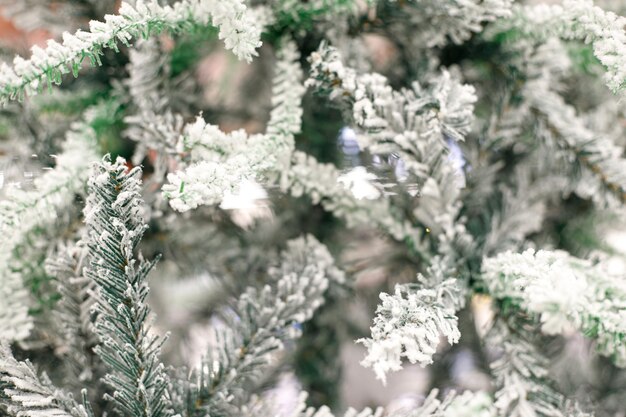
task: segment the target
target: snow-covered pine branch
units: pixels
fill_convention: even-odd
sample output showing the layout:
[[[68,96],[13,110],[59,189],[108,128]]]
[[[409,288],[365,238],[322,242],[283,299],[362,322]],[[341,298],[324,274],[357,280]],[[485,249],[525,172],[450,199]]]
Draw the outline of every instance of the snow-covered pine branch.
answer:
[[[570,40],[579,40],[592,45],[595,56],[606,69],[605,83],[614,93],[626,89],[626,32],[624,28],[626,24],[626,18],[619,16],[612,12],[608,12],[594,5],[593,0],[564,0],[562,4],[554,5],[541,4],[535,5],[514,5],[511,19],[500,20],[496,25],[495,32],[513,30],[524,36],[537,41],[543,41],[554,36]]]
[[[389,152],[390,149],[401,150],[416,157],[421,155],[415,140],[418,133],[427,134],[444,145],[447,137],[461,142],[472,126],[474,102],[477,100],[473,86],[461,84],[447,72],[443,72],[437,79],[433,80],[429,89],[414,82],[411,90],[393,90],[384,76],[376,73],[359,74],[356,70],[343,65],[341,56],[336,48],[322,44],[317,52],[313,53],[309,59],[311,66],[311,72],[306,84],[320,93],[328,94],[332,100],[337,100],[348,116],[361,131],[360,143],[375,153]],[[416,166],[415,173],[419,172]]]
[[[538,317],[542,324],[542,330],[547,334],[559,334],[571,329],[577,329],[588,337],[595,339],[597,352],[609,357],[620,367],[626,367],[626,285],[622,277],[611,273],[606,265],[576,258],[562,251],[528,250],[522,253],[506,252],[484,260],[482,270],[482,277],[491,295],[498,299],[506,299],[525,311]]]
[[[34,190],[23,190],[10,183],[6,193],[7,198],[0,202],[0,232],[3,238],[0,244],[0,296],[4,301],[0,305],[0,337],[4,340],[22,340],[28,336],[32,327],[32,318],[26,314],[31,302],[28,292],[24,288],[24,284],[35,271],[43,270],[43,265],[37,265],[39,254],[45,255],[48,246],[32,245],[41,236],[54,237],[58,232],[56,227],[62,213],[66,212],[73,204],[74,196],[84,194],[89,171],[90,163],[98,158],[95,132],[89,123],[94,116],[91,111],[87,111],[83,121],[75,123],[66,135],[66,140],[62,146],[62,151],[56,158],[56,165],[34,181]]]
[[[447,72],[438,77],[426,88],[417,83],[412,83],[412,89],[396,91],[389,86],[386,78],[376,73],[359,74],[354,70],[342,64],[341,57],[336,49],[323,45],[310,58],[312,67],[308,85],[338,101],[349,118],[359,130],[357,138],[361,146],[373,154],[398,155],[410,173],[414,175],[421,186],[420,198],[413,214],[433,236],[446,241],[469,238],[457,218],[460,208],[459,197],[465,174],[448,159],[449,151],[447,141],[462,141],[470,129],[473,118],[473,105],[477,98],[473,87],[461,84]],[[424,238],[416,235],[416,239]]]
[[[244,180],[276,178],[284,170],[288,168],[294,147],[294,135],[300,131],[301,115],[301,100],[304,90],[301,81],[302,74],[295,45],[292,41],[284,40],[278,54],[275,74],[273,79],[272,98],[273,107],[265,134],[247,135],[242,129],[228,134],[224,133],[216,126],[208,124],[199,116],[195,122],[185,127],[178,148],[180,152],[188,153],[191,164],[185,169],[168,175],[168,183],[163,186],[164,194],[174,209],[182,212],[194,209],[201,205],[209,205],[221,202],[225,194],[235,192]]]
[[[3,340],[0,344],[0,406],[4,406],[11,416],[22,417],[93,417],[88,406],[79,405],[66,393],[53,386],[45,374],[38,375],[32,364],[28,361],[21,362],[15,359],[9,347]]]
[[[140,256],[136,258],[134,252],[147,227],[141,213],[140,178],[141,171],[138,167],[128,171],[124,160],[120,157],[113,163],[107,154],[100,163],[96,163],[89,179],[89,193],[84,211],[88,234],[86,241],[89,252],[89,264],[84,274],[96,284],[97,290],[95,309],[97,316],[95,328],[101,343],[94,349],[109,369],[104,381],[115,391],[109,398],[122,415],[153,417],[167,416],[171,414],[167,391],[168,377],[159,358],[160,349],[164,339],[153,334],[150,326],[151,312],[146,300],[149,289],[146,278],[156,261],[146,261]]]
[[[122,3],[117,15],[105,15],[104,22],[90,21],[90,31],[79,30],[74,34],[64,33],[62,44],[50,39],[45,49],[38,46],[32,46],[32,55],[28,60],[18,56],[14,59],[12,68],[4,63],[0,67],[0,101],[24,97],[24,92],[34,93],[41,89],[44,84],[60,84],[63,75],[72,72],[76,77],[85,58],[89,58],[93,64],[101,64],[100,59],[104,48],[118,49],[118,41],[128,46],[132,38],[160,32],[165,29],[176,32],[194,25],[212,25],[219,28],[219,38],[223,40],[226,48],[242,59],[250,62],[260,44],[260,28],[255,25],[254,17],[248,11],[242,0],[182,0],[171,6],[160,6],[156,0],[138,0],[133,7],[130,3]]]
[[[378,379],[385,383],[387,372],[402,370],[402,357],[406,358],[412,363],[419,363],[422,367],[431,364],[441,340],[441,335],[445,336],[450,345],[458,342],[461,336],[457,324],[456,312],[464,306],[467,289],[463,285],[462,281],[455,278],[447,278],[445,272],[439,266],[440,259],[436,258],[428,272],[428,277],[418,276],[419,284],[396,285],[394,294],[380,293],[381,302],[377,309],[373,327],[371,327],[371,338],[359,340],[369,349],[367,355],[362,364],[373,369]],[[436,277],[437,282],[433,282]]]
[[[127,126],[123,134],[137,143],[132,159],[133,165],[141,164],[151,150],[155,156],[151,163],[155,172],[144,182],[144,189],[159,189],[163,184],[172,162],[179,160],[176,147],[184,125],[184,116],[176,111],[173,105],[180,96],[190,92],[185,90],[189,83],[181,85],[176,79],[172,79],[171,66],[172,55],[163,49],[163,45],[155,37],[139,41],[129,52],[128,77],[125,81],[135,111],[123,118]],[[151,206],[164,207],[166,203],[161,193],[153,194],[146,194],[146,201]]]
[[[240,415],[240,408],[248,403],[253,385],[267,370],[275,351],[281,348],[283,341],[297,337],[299,333],[298,326],[312,317],[313,313],[324,301],[323,295],[331,280],[342,284],[345,275],[334,266],[334,261],[327,249],[312,236],[306,236],[288,242],[287,247],[281,255],[280,264],[269,271],[273,282],[260,289],[250,288],[239,298],[232,312],[224,314],[228,326],[216,329],[216,345],[211,351],[196,374],[191,393],[196,412],[201,409],[206,413],[235,417]]]
[[[10,262],[8,250],[0,255],[0,261],[5,267],[2,273],[2,282],[0,288],[0,296],[4,300],[0,308],[0,334],[3,340],[21,340],[27,338],[33,326],[33,321],[28,312],[28,307],[30,303],[30,299],[29,294],[22,281],[21,275],[8,270]]]

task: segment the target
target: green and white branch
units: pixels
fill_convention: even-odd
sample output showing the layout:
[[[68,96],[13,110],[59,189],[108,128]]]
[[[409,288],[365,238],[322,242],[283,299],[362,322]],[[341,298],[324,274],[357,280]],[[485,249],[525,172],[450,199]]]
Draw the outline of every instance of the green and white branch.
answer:
[[[95,282],[97,288],[96,309],[98,315],[95,327],[101,343],[95,350],[109,369],[104,381],[115,391],[110,398],[122,415],[158,417],[171,415],[167,390],[168,378],[163,365],[159,359],[160,349],[164,339],[154,335],[150,325],[150,309],[146,301],[149,289],[145,279],[156,261],[146,262],[140,255],[137,259],[134,252],[147,227],[141,213],[143,202],[140,195],[140,169],[136,168],[128,172],[124,160],[120,157],[113,163],[108,155],[95,165],[89,181],[89,194],[84,212],[88,232],[87,243],[89,250],[89,267],[85,269],[86,276]]]
[[[171,6],[160,6],[156,0],[138,0],[133,7],[130,3],[122,3],[117,15],[105,15],[104,22],[91,21],[89,31],[78,30],[75,34],[63,33],[63,43],[49,40],[46,49],[33,45],[31,58],[27,59],[18,56],[14,60],[12,68],[4,63],[0,68],[0,100],[19,99],[23,98],[25,92],[34,93],[38,91],[46,84],[61,84],[63,74],[71,72],[76,77],[85,58],[89,58],[92,64],[101,64],[101,57],[105,48],[118,49],[118,41],[128,46],[133,38],[158,33],[166,29],[176,32],[194,25],[212,25],[219,28],[219,38],[223,40],[226,48],[242,59],[250,62],[260,44],[260,29],[255,24],[253,15],[249,14],[242,0],[182,0]]]
[[[323,295],[331,281],[342,284],[345,278],[343,272],[334,267],[334,261],[327,249],[312,236],[306,236],[288,242],[287,248],[281,255],[280,264],[269,271],[272,283],[260,289],[250,288],[238,299],[233,312],[225,315],[228,327],[216,329],[216,346],[212,350],[197,373],[193,395],[197,413],[201,408],[205,414],[231,416],[241,415],[241,407],[247,404],[250,398],[250,390],[269,368],[276,351],[282,349],[283,342],[299,335],[298,326],[312,317],[313,313],[324,301]]]
[[[522,253],[507,252],[483,261],[482,276],[491,295],[499,299],[507,301],[540,319],[543,332],[547,334],[561,334],[575,328],[596,341],[596,348],[599,353],[609,357],[620,367],[626,367],[626,285],[622,277],[611,273],[607,265],[601,262],[597,263],[576,258],[562,251],[536,251],[530,249]]]
[[[235,193],[244,180],[259,180],[265,183],[276,177],[289,166],[290,158],[295,146],[294,135],[299,133],[302,113],[301,102],[304,91],[301,81],[302,73],[295,44],[291,41],[284,40],[278,54],[278,60],[273,80],[272,110],[265,134],[247,135],[244,131],[240,130],[228,134],[224,133],[216,126],[208,124],[199,116],[194,123],[186,126],[178,145],[179,152],[189,154],[189,167],[168,175],[168,183],[163,186],[164,195],[175,210],[182,212],[197,208],[202,205],[219,204],[227,193]]]
[[[614,92],[622,91],[626,86],[626,32],[624,28],[626,24],[626,18],[619,16],[612,12],[608,12],[594,5],[593,0],[564,0],[563,4],[555,5],[542,4],[536,5],[514,5],[512,17],[498,22],[494,28],[495,32],[514,30],[525,36],[537,41],[542,41],[555,36],[563,39],[582,41],[592,45],[595,56],[606,69],[605,81],[608,87]]]

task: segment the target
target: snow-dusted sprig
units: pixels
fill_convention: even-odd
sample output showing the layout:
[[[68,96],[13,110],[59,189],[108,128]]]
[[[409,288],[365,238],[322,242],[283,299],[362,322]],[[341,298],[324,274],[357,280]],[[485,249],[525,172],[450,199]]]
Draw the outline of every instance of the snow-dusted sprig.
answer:
[[[189,92],[186,87],[193,85],[183,81],[191,81],[186,74],[171,80],[171,55],[163,50],[161,43],[155,37],[139,41],[129,52],[128,77],[126,83],[133,110],[123,119],[127,126],[123,134],[137,143],[132,159],[133,165],[141,164],[150,151],[154,151],[151,161],[153,172],[143,185],[146,190],[158,189],[162,186],[171,167],[178,163],[177,144],[185,125],[183,115],[175,111],[181,102],[178,98]],[[167,204],[161,193],[148,193],[146,197],[147,203],[158,212]],[[185,107],[189,96],[187,94],[184,99]]]
[[[250,180],[267,181],[278,176],[288,168],[294,147],[294,135],[300,131],[301,117],[301,101],[304,91],[301,81],[302,73],[295,44],[290,41],[284,41],[279,51],[272,91],[272,101],[273,107],[265,134],[248,135],[241,130],[226,134],[216,126],[208,124],[199,116],[194,123],[185,126],[177,148],[180,153],[188,154],[187,163],[192,162],[187,168],[168,175],[168,183],[162,189],[172,208],[181,212],[196,208],[201,205],[218,204],[226,193],[234,193],[243,181]]]
[[[95,328],[101,343],[94,349],[108,368],[104,381],[115,391],[109,398],[123,415],[142,416],[170,416],[170,406],[167,391],[168,377],[159,358],[160,349],[164,339],[153,334],[150,325],[150,310],[146,300],[149,288],[145,280],[156,261],[147,262],[140,256],[136,259],[134,252],[147,227],[141,212],[140,180],[141,170],[137,167],[128,172],[124,160],[120,157],[113,163],[107,154],[101,162],[96,164],[89,179],[89,193],[84,211],[88,235],[86,240],[89,251],[89,266],[85,268],[85,275],[95,283],[97,288],[95,309],[98,313]]]
[[[91,381],[94,374],[91,361],[91,346],[96,344],[95,335],[91,318],[91,312],[95,301],[91,294],[94,289],[94,283],[84,276],[83,269],[86,263],[87,249],[84,242],[80,241],[76,244],[68,247],[61,247],[58,254],[46,261],[46,272],[56,280],[61,298],[53,310],[54,324],[59,328],[59,342],[57,349],[63,359],[63,365],[68,369],[71,376],[70,381]]]
[[[179,153],[187,155],[186,159],[189,166],[167,176],[168,183],[162,187],[164,196],[175,210],[182,212],[197,208],[202,205],[217,204],[221,201],[226,193],[234,192],[242,181],[256,178],[262,170],[271,169],[273,160],[268,153],[269,144],[262,135],[248,136],[242,129],[226,134],[215,125],[207,124],[202,117],[198,116],[195,122],[185,125],[176,146]]]
[[[446,278],[446,272],[434,266],[428,270],[428,277],[418,276],[419,284],[396,285],[394,294],[380,293],[381,302],[377,309],[373,327],[371,327],[371,338],[359,340],[368,348],[368,353],[361,365],[373,368],[378,379],[385,383],[387,372],[400,370],[403,366],[401,361],[404,356],[412,363],[419,363],[422,367],[430,364],[440,342],[440,335],[445,336],[449,344],[457,343],[461,337],[457,324],[458,320],[454,313],[465,305],[465,295],[467,291],[460,280],[453,278]],[[437,265],[439,260],[435,259],[433,265]]]
[[[299,62],[300,54],[295,43],[292,41],[284,39],[277,53],[277,61],[272,82],[272,109],[266,131],[267,136],[290,136],[300,133],[302,118],[302,108],[301,101],[305,91],[304,85],[302,84],[303,72]]]
[[[0,100],[22,98],[24,91],[36,92],[46,83],[60,84],[63,75],[70,72],[76,76],[84,59],[89,58],[93,64],[99,64],[104,47],[116,49],[119,41],[128,46],[132,38],[165,30],[178,31],[194,25],[206,25],[210,24],[219,28],[219,38],[223,40],[227,49],[232,50],[240,59],[251,60],[260,44],[260,30],[247,10],[242,0],[182,0],[171,6],[160,6],[156,0],[138,0],[134,6],[123,2],[117,15],[105,15],[104,22],[90,21],[90,32],[79,30],[74,34],[64,33],[62,44],[50,39],[46,48],[33,46],[31,59],[16,57],[11,68],[4,63],[0,68]]]
[[[0,342],[0,406],[4,406],[10,415],[18,417],[93,417],[90,408],[77,404],[70,395],[53,386],[45,374],[38,375],[32,364],[27,360],[22,362],[15,359],[9,347],[4,342]]]
[[[0,243],[0,293],[6,301],[0,304],[0,337],[6,340],[22,340],[28,336],[32,327],[32,319],[26,313],[31,303],[22,283],[29,280],[29,275],[42,269],[41,265],[33,265],[32,253],[45,254],[48,246],[33,245],[41,235],[56,236],[55,228],[61,216],[73,203],[75,194],[83,194],[89,173],[89,164],[98,158],[95,133],[89,124],[90,112],[87,112],[82,122],[75,123],[67,134],[61,153],[56,158],[56,166],[34,181],[34,190],[22,190],[15,184],[9,184],[6,194],[6,199],[0,201],[0,232],[4,237]]]
[[[515,126],[508,126],[505,131],[492,136],[498,140],[487,147],[512,147],[520,138],[524,126],[531,125],[538,142],[531,145],[531,149],[543,149],[543,158],[533,155],[534,163],[549,164],[554,168],[546,170],[543,176],[563,176],[566,164],[574,167],[567,173],[578,181],[569,181],[560,188],[564,195],[573,191],[584,198],[591,199],[601,205],[612,205],[626,202],[626,159],[622,156],[623,152],[610,135],[592,131],[588,126],[585,120],[561,94],[562,78],[569,73],[571,65],[570,59],[564,52],[565,47],[558,38],[548,38],[538,45],[519,41],[509,46],[514,50],[517,61],[514,65],[525,75],[518,84],[519,94],[523,99],[504,113],[514,113],[514,117],[506,116],[506,124],[513,122]]]
[[[626,86],[626,33],[624,28],[626,24],[626,18],[619,16],[612,12],[607,12],[594,5],[593,0],[564,0],[561,5],[516,5],[513,9],[512,18],[501,20],[494,29],[494,33],[513,29],[520,34],[539,41],[543,41],[554,36],[570,40],[577,40],[591,43],[596,57],[606,69],[606,83],[613,92],[622,91]]]
[[[418,153],[414,149],[417,133],[434,135],[444,145],[447,137],[461,142],[470,129],[473,119],[473,106],[477,99],[474,88],[461,83],[447,72],[444,72],[427,87],[414,83],[411,90],[393,90],[384,76],[374,73],[358,74],[354,69],[344,66],[338,50],[323,43],[310,57],[311,71],[306,85],[315,88],[318,92],[328,94],[330,98],[338,100],[346,112],[363,134],[367,133],[370,137],[358,137],[359,141],[366,147],[371,147],[374,152],[379,151],[378,147],[385,149],[384,144],[409,152]]]
[[[220,203],[226,194],[236,194],[239,187],[245,180],[264,180],[263,173],[270,172],[278,166],[276,155],[277,147],[270,143],[264,135],[253,135],[245,141],[247,145],[242,154],[236,154],[226,159],[206,160],[196,163],[183,170],[168,174],[167,178],[168,182],[162,188],[164,195],[169,201],[172,208],[180,212],[184,212],[198,207],[202,205],[211,205]]]
[[[8,241],[15,242],[20,240],[20,232],[27,231],[35,227],[38,223],[55,216],[51,211],[56,211],[56,206],[60,206],[67,202],[72,194],[81,190],[84,185],[89,165],[97,156],[95,132],[87,123],[75,123],[67,134],[66,140],[62,146],[62,151],[56,158],[56,166],[35,180],[34,190],[22,190],[18,184],[10,184],[6,200],[2,200],[2,232],[9,237]]]
[[[482,277],[491,295],[499,299],[505,299],[539,318],[542,324],[542,330],[548,334],[558,334],[573,328],[596,340],[596,350],[601,354],[609,357],[620,367],[626,367],[626,293],[626,285],[621,277],[611,273],[604,263],[594,263],[576,258],[562,251],[536,251],[529,249],[522,253],[506,252],[484,260],[482,270]]]
[[[410,44],[416,47],[427,48],[445,45],[449,40],[459,45],[470,38],[473,33],[481,32],[485,23],[491,22],[497,19],[510,16],[513,0],[467,0],[463,1],[451,0],[433,0],[385,1],[381,0],[377,3],[390,3],[388,7],[395,7],[404,13],[401,26],[406,33],[410,33],[414,39]]]
[[[386,78],[376,73],[359,74],[354,70],[343,65],[338,50],[322,44],[319,50],[311,55],[311,72],[308,85],[338,101],[349,118],[357,126],[360,145],[374,154],[396,155],[401,158],[408,171],[416,177],[421,189],[421,197],[413,214],[434,236],[448,240],[456,238],[457,234],[468,234],[454,226],[461,206],[458,200],[460,193],[460,183],[464,182],[464,173],[459,171],[447,157],[449,151],[447,140],[462,141],[470,129],[473,119],[473,105],[477,98],[473,87],[461,84],[446,71],[434,80],[428,88],[414,82],[412,88],[396,91],[390,87]]]
[[[128,88],[128,92],[134,104],[140,112],[149,111],[153,111],[157,112],[163,109],[167,105],[169,97],[162,91],[165,77],[169,71],[167,61],[170,56],[161,50],[160,43],[154,38],[149,38],[138,41],[129,51],[128,77],[125,82]]]
[[[496,389],[494,406],[497,411],[497,415],[520,416],[586,417],[590,415],[580,410],[577,404],[570,402],[559,392],[554,388],[548,374],[549,359],[529,340],[529,335],[520,318],[511,317],[512,323],[508,323],[502,318],[496,320],[487,334],[486,339],[490,346],[498,347],[497,357],[490,365],[494,376]]]
[[[282,341],[298,336],[299,332],[297,326],[310,318],[318,307],[325,301],[323,295],[331,280],[343,281],[343,273],[334,266],[333,260],[327,249],[311,235],[290,241],[282,254],[280,264],[268,272],[274,281],[261,289],[249,288],[238,300],[233,313],[225,315],[229,326],[216,331],[217,346],[212,350],[197,373],[193,395],[196,410],[218,415],[240,415],[240,408],[248,402],[253,384],[268,367],[275,351],[282,347]]]

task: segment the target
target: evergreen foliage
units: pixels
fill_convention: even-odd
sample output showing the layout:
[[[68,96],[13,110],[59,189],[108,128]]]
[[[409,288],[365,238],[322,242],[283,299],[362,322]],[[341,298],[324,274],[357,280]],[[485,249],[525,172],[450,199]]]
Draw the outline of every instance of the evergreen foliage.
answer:
[[[292,417],[620,417],[626,403],[626,221],[626,108],[623,102],[626,71],[626,6],[614,1],[566,0],[555,2],[488,0],[131,0],[122,3],[91,0],[0,1],[0,13],[32,44],[29,58],[21,57],[18,44],[0,43],[0,391],[0,415],[38,417],[56,416],[207,417],[267,416]],[[402,378],[411,381],[409,400],[401,385]],[[51,37],[43,48],[35,35]]]

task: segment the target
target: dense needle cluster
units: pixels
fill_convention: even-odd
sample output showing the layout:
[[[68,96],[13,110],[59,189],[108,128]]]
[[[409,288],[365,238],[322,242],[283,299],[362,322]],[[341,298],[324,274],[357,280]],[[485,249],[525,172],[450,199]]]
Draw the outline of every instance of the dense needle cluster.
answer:
[[[25,34],[40,29],[50,40],[33,44],[29,58],[0,43],[0,407],[0,414],[21,417],[179,417],[216,416],[344,417],[619,417],[626,403],[626,254],[623,242],[626,226],[626,107],[623,100],[626,73],[626,7],[617,1],[567,0],[546,3],[504,0],[141,0],[122,2],[55,0],[0,1],[0,12]],[[410,396],[400,396],[395,372],[412,380]],[[371,383],[351,376],[353,362],[366,367]],[[366,390],[374,384],[388,385],[385,394]]]

